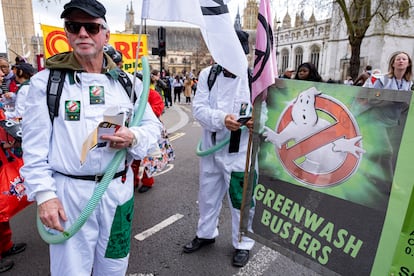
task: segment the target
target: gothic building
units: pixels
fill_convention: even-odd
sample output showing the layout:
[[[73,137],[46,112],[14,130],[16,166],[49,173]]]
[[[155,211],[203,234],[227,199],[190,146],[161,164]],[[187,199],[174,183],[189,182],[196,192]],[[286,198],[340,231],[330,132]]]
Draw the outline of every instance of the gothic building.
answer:
[[[281,74],[287,67],[297,69],[300,64],[304,62],[312,62],[318,69],[319,73],[323,76],[325,76],[325,69],[324,65],[326,61],[325,55],[330,35],[331,19],[321,20],[316,20],[313,12],[308,20],[305,19],[303,12],[296,14],[294,23],[287,11],[282,21],[278,21],[275,17],[273,30],[274,29],[278,68],[278,69]]]
[[[256,0],[248,0],[244,9],[243,16],[243,29],[248,30],[256,30],[257,26],[258,10],[258,1]]]
[[[337,5],[333,4],[331,17],[323,20],[317,20],[313,12],[307,20],[302,12],[296,13],[294,23],[287,11],[280,22],[276,16],[274,22],[274,31],[279,72],[283,72],[288,67],[296,68],[303,62],[311,62],[315,64],[324,80],[332,79],[340,81],[345,79],[349,73],[349,64],[351,52],[346,26],[342,14]],[[392,11],[402,11],[387,23],[377,18],[372,21],[364,37],[360,54],[360,72],[368,65],[379,69],[383,72],[388,72],[388,62],[392,54],[400,50],[407,52],[412,58],[414,54],[414,31],[411,27],[414,23],[411,11],[403,8],[409,6],[408,0],[393,1],[383,8]],[[377,2],[373,0],[372,7],[376,6]]]

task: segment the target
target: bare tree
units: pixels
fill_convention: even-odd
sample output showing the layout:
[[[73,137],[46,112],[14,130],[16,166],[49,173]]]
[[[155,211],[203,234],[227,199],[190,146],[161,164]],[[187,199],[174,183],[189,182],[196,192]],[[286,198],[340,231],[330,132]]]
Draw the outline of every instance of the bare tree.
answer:
[[[404,17],[408,16],[409,12],[413,7],[409,1],[410,0],[403,0],[399,1],[389,0],[333,0],[333,5],[339,7],[339,13],[346,25],[348,40],[351,48],[350,69],[350,74],[354,79],[358,76],[360,65],[360,55],[362,43],[368,29],[373,21],[377,19],[384,24],[386,24],[392,20],[396,16]]]

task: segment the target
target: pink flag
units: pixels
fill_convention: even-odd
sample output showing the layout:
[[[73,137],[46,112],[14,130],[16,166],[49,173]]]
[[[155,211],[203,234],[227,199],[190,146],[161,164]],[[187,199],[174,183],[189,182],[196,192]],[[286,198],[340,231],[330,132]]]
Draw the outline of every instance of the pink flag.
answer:
[[[259,9],[257,30],[256,37],[256,41],[255,58],[252,85],[252,103],[258,95],[268,87],[273,84],[278,74],[277,71],[276,57],[275,55],[273,39],[271,7],[270,6],[269,0],[261,0]]]

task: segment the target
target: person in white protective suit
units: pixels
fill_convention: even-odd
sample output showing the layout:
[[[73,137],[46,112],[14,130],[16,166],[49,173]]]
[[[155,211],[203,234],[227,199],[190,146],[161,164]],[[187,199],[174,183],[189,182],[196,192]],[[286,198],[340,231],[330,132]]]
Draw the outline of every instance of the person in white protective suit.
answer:
[[[122,161],[107,189],[89,218],[76,234],[63,243],[50,245],[50,267],[52,276],[76,275],[80,276],[101,275],[125,275],[127,270],[130,246],[130,238],[133,213],[133,174],[127,165],[133,159],[143,159],[160,137],[162,126],[146,102],[143,118],[138,126],[129,126],[123,125],[113,133],[98,136],[98,144],[88,152],[81,163],[82,150],[85,141],[104,119],[104,114],[110,108],[118,109],[126,114],[132,109],[132,104],[127,92],[120,82],[120,78],[126,76],[134,84],[131,74],[124,75],[103,50],[104,45],[108,42],[110,34],[105,17],[106,10],[102,4],[94,0],[73,0],[65,4],[61,17],[64,21],[66,36],[73,51],[55,55],[46,61],[46,69],[32,77],[23,122],[23,151],[24,165],[20,171],[26,183],[29,199],[37,201],[39,218],[48,231],[63,231],[73,225],[90,199],[118,150],[127,150],[127,162]],[[49,75],[53,70],[66,70],[57,116],[52,119],[49,115],[49,107],[46,100]],[[132,91],[139,98],[142,91],[142,83],[137,79]],[[137,100],[136,105],[142,104]]]
[[[236,76],[216,64],[201,71],[198,82],[196,95],[193,101],[193,115],[203,128],[202,141],[202,150],[207,150],[224,140],[230,134],[230,143],[217,151],[205,156],[201,157],[200,162],[198,203],[199,201],[199,217],[196,237],[182,248],[184,253],[193,253],[206,245],[214,243],[218,233],[218,222],[224,196],[228,196],[232,219],[232,243],[235,250],[233,255],[232,264],[237,267],[242,267],[249,261],[249,252],[254,244],[253,240],[245,236],[239,241],[240,210],[243,188],[243,180],[249,136],[249,128],[253,128],[253,122],[251,118],[251,105],[248,76],[247,70],[245,76]],[[248,34],[238,30],[238,35],[246,55],[248,52]],[[251,206],[250,213],[249,228],[251,231],[251,224],[254,213],[254,206]],[[216,77],[213,86],[209,90],[209,80],[214,73]],[[246,124],[248,128],[241,129],[242,124]]]

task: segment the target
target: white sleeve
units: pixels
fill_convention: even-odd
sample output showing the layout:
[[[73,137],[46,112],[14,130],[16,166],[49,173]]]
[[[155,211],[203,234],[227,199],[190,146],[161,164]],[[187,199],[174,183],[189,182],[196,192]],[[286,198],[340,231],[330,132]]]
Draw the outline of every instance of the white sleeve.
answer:
[[[29,87],[30,93],[28,93],[26,100],[25,113],[22,122],[22,144],[24,164],[20,171],[21,175],[25,180],[25,183],[29,200],[38,200],[38,204],[51,198],[56,197],[55,190],[56,192],[55,182],[52,176],[53,171],[48,161],[48,157],[52,130],[52,126],[46,101],[46,90],[48,75],[48,70],[44,70],[31,78],[31,83]],[[38,193],[43,195],[41,198],[37,196]]]

